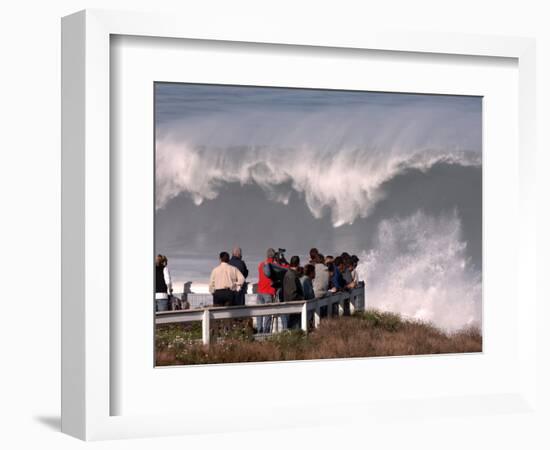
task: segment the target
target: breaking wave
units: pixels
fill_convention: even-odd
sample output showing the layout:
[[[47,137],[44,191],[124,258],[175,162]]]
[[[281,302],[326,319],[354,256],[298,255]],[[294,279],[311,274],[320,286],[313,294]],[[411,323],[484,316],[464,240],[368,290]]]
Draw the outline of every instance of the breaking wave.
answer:
[[[373,249],[363,253],[358,270],[367,284],[367,302],[370,307],[398,313],[410,318],[431,322],[449,331],[454,331],[467,326],[480,326],[482,315],[482,287],[481,272],[474,269],[466,255],[466,243],[462,241],[461,226],[457,213],[435,217],[428,216],[420,211],[406,218],[380,221]]]
[[[210,147],[198,146],[168,138],[156,140],[156,208],[162,208],[171,199],[183,192],[191,196],[195,204],[216,198],[226,183],[257,184],[265,191],[269,199],[286,204],[293,190],[303,194],[308,208],[314,217],[320,218],[329,210],[333,225],[337,227],[352,222],[359,217],[367,217],[377,202],[384,198],[383,184],[400,174],[412,169],[426,171],[438,163],[456,164],[465,166],[480,165],[480,156],[478,152],[425,150],[412,155],[380,152],[351,147],[318,149],[303,144],[300,148],[277,148],[262,146]]]
[[[438,163],[481,165],[479,117],[458,107],[439,106],[433,102],[426,105],[412,101],[395,108],[368,102],[343,106],[329,105],[314,111],[300,109],[300,105],[263,105],[248,109],[245,99],[239,104],[238,96],[232,99],[231,111],[213,111],[159,124],[156,135],[156,206],[161,209],[173,198],[184,192],[197,204],[215,198],[226,183],[259,184],[271,200],[287,203],[293,190],[304,195],[309,209],[317,219],[329,211],[334,226],[351,223],[358,217],[367,217],[374,206],[384,195],[381,184],[410,169],[426,170]],[[314,104],[317,98],[311,97],[308,102]]]

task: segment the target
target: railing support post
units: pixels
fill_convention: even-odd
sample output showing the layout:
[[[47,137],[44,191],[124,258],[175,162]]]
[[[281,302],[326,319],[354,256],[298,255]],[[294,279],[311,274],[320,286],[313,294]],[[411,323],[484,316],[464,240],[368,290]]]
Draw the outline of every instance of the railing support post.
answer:
[[[359,298],[355,295],[350,295],[350,300],[349,305],[350,311],[350,315],[354,315],[356,309],[355,302],[357,302],[357,298]]]
[[[210,342],[210,311],[206,308],[203,313],[202,324],[202,341],[204,345],[208,345]]]
[[[320,315],[321,309],[318,301],[316,304],[316,307],[314,313],[314,327],[317,328],[319,327],[320,323]]]
[[[301,314],[301,328],[306,334],[308,330],[307,315],[307,302],[303,304]]]

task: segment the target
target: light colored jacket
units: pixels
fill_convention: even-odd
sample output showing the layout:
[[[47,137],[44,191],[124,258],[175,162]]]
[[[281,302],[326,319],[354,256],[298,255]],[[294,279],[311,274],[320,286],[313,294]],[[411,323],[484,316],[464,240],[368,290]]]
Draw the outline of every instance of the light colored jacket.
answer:
[[[329,282],[329,275],[328,268],[324,264],[318,263],[315,266],[315,277],[313,280],[313,287],[315,298],[319,298],[324,296],[327,294]]]
[[[227,263],[223,262],[212,270],[210,279],[209,288],[210,293],[214,293],[214,291],[222,289],[229,289],[233,291],[239,291],[245,280],[243,276],[239,270],[233,266],[232,266]]]

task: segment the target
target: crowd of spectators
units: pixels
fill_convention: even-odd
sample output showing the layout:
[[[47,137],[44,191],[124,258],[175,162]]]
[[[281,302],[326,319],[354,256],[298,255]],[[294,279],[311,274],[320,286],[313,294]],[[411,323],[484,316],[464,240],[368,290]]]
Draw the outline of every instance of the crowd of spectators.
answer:
[[[353,289],[359,285],[359,279],[357,269],[359,258],[346,252],[336,257],[321,254],[316,247],[309,251],[309,261],[302,266],[300,257],[296,255],[291,257],[289,263],[285,258],[283,249],[276,251],[270,247],[266,253],[266,259],[259,263],[258,270],[257,304],[264,304],[321,298],[332,293]],[[224,250],[219,255],[219,263],[211,272],[209,283],[209,291],[213,296],[213,306],[227,306],[244,305],[249,271],[243,259],[241,247],[234,247],[231,256]],[[155,299],[157,312],[171,310],[172,282],[168,269],[166,256],[158,255],[156,259]],[[257,333],[270,333],[273,317],[257,317]],[[281,315],[282,329],[299,327],[299,315]]]
[[[299,256],[292,256],[288,263],[281,252],[277,252],[272,248],[268,248],[266,255],[266,259],[259,264],[258,269],[259,280],[258,287],[258,303],[263,304],[275,302],[284,302],[320,298],[335,292],[353,289],[359,285],[359,279],[357,269],[359,258],[346,252],[336,257],[323,255],[316,248],[312,248],[309,253],[310,261],[302,267]],[[282,329],[298,327],[299,315],[281,315]],[[257,332],[262,333],[267,333],[271,331],[272,317],[258,318]]]

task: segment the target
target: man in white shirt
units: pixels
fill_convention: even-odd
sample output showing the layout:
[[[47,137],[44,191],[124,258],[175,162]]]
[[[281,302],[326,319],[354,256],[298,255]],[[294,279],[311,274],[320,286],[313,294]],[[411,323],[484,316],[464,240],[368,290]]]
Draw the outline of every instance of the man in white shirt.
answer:
[[[213,300],[214,306],[229,306],[234,305],[235,297],[236,293],[240,290],[245,280],[243,276],[239,270],[233,266],[229,264],[229,254],[226,252],[221,252],[219,256],[220,260],[220,264],[212,270],[209,286],[209,290],[213,295]]]

